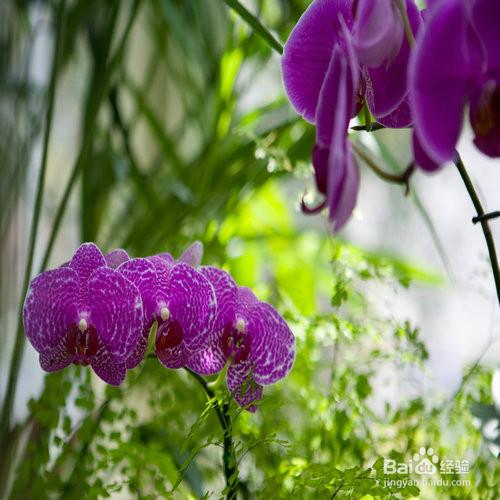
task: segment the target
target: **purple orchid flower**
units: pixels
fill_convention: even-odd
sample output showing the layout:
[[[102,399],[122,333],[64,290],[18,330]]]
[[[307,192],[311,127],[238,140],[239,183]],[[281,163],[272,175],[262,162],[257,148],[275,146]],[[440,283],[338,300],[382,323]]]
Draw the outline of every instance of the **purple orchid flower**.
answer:
[[[404,31],[401,15],[398,11],[395,2],[391,0],[356,0],[353,5],[355,22],[353,26],[353,41],[360,63],[370,67],[379,67],[385,62],[390,63],[399,52],[403,41]]]
[[[364,98],[371,113],[387,126],[402,127],[411,124],[411,116],[407,98],[407,83],[406,72],[410,51],[408,42],[403,35],[403,22],[400,14],[394,8],[389,0],[371,2],[360,0],[355,3],[343,0],[315,0],[305,12],[292,32],[285,46],[282,67],[285,89],[292,104],[303,117],[317,126],[317,138],[312,157],[317,189],[326,199],[313,209],[302,203],[303,211],[310,214],[318,212],[327,207],[334,232],[340,230],[349,218],[355,206],[359,187],[359,169],[353,156],[347,137],[349,122],[360,110],[360,95]],[[412,0],[408,0],[406,4],[410,24],[414,32],[418,32],[421,22],[421,15]],[[353,19],[353,7],[357,15]]]
[[[360,86],[356,90],[357,94],[364,96],[370,111],[378,120],[387,116],[401,106],[407,95],[407,66],[410,54],[410,48],[405,36],[401,37],[402,23],[401,15],[395,12],[389,0],[379,1],[358,0],[357,7],[351,0],[315,0],[304,13],[290,35],[285,45],[282,63],[282,70],[285,89],[292,104],[298,113],[311,123],[316,124],[316,113],[321,89],[329,67],[334,47],[340,47],[345,55],[350,52],[349,44],[353,45],[357,60],[361,61],[351,70],[360,72]],[[413,0],[407,0],[406,5],[409,20],[413,33],[417,33],[422,23],[421,15]],[[373,51],[372,64],[363,64],[365,50]],[[352,32],[353,41],[346,37],[346,32]],[[399,47],[399,51],[394,55],[395,47]],[[352,16],[356,9],[356,19]],[[359,106],[353,110],[357,114]],[[373,65],[374,60],[381,64]]]
[[[115,249],[110,252],[104,256],[107,265],[112,268],[115,269],[120,266],[124,262],[130,260],[128,253],[123,249]]]
[[[500,32],[498,28],[500,21],[500,3],[495,0],[436,0],[430,5],[425,28],[419,36],[410,68],[410,85],[415,122],[414,127],[415,133],[416,153],[428,159],[428,165],[440,165],[455,158],[455,148],[462,128],[464,108],[468,102],[470,122],[475,133],[474,144],[485,154],[492,157],[500,157]]]
[[[179,368],[185,366],[190,353],[202,347],[205,337],[212,328],[217,309],[215,293],[212,286],[202,273],[184,262],[175,263],[172,258],[164,254],[146,258],[131,259],[120,266],[117,270],[135,284],[141,293],[144,306],[144,321],[141,339],[129,363],[138,364],[143,358],[147,347],[150,329],[156,320],[158,324],[156,336],[156,354],[161,363],[168,368]]]
[[[202,242],[196,241],[185,249],[181,255],[177,260],[168,252],[161,253],[147,258],[154,259],[158,257],[162,259],[171,265],[176,262],[183,262],[195,268],[199,266],[203,258],[204,249]]]
[[[273,307],[266,303],[260,302],[248,288],[236,287],[227,273],[209,268],[213,281],[218,281],[215,287],[218,294],[225,293],[225,300],[220,300],[225,306],[224,312],[219,314],[213,334],[208,336],[204,348],[194,353],[189,361],[188,367],[199,374],[208,375],[217,373],[227,365],[227,386],[238,404],[252,412],[258,408],[253,403],[262,398],[263,385],[272,384],[285,377],[292,367],[295,354],[295,337],[286,323]],[[234,285],[226,286],[230,280]]]
[[[79,247],[72,259],[67,265],[43,273],[32,280],[25,301],[23,313],[25,333],[39,355],[42,368],[47,371],[57,371],[71,364],[90,365],[98,376],[109,384],[120,385],[124,380],[127,369],[127,361],[139,341],[143,319],[142,301],[138,289],[120,273],[107,266],[105,258],[99,249],[92,243],[85,243]]]
[[[334,47],[332,54],[332,58],[320,92],[316,118],[317,130],[317,141],[313,154],[313,164],[316,174],[318,188],[322,194],[326,195],[326,200],[317,207],[311,210],[303,205],[303,211],[310,213],[316,212],[327,205],[329,210],[329,219],[333,226],[334,231],[339,230],[347,221],[355,207],[359,185],[359,169],[350,149],[350,144],[347,137],[347,129],[352,111],[355,106],[355,89],[357,85],[357,72],[352,72],[352,66],[339,47]]]

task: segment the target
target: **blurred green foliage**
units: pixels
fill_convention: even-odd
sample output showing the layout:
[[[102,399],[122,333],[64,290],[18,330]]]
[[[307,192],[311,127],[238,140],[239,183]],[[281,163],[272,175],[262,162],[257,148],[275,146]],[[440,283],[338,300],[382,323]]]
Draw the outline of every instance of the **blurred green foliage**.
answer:
[[[205,244],[205,262],[226,267],[240,285],[251,286],[260,298],[272,302],[288,320],[297,338],[297,359],[290,377],[267,390],[258,413],[250,414],[230,404],[241,498],[377,498],[422,496],[426,498],[496,498],[499,467],[473,421],[470,405],[491,405],[489,391],[490,375],[476,367],[452,400],[436,407],[422,399],[422,390],[408,390],[406,399],[384,398],[379,377],[385,373],[397,382],[413,374],[418,389],[428,353],[413,325],[382,316],[368,298],[369,285],[401,290],[416,282],[424,286],[441,285],[442,277],[398,256],[379,255],[333,238],[328,231],[300,225],[289,199],[298,195],[290,180],[307,176],[314,131],[291,112],[282,95],[267,95],[259,89],[279,71],[279,58],[222,0],[179,0],[121,1],[76,0],[68,1],[60,78],[84,64],[85,91],[81,98],[80,151],[75,154],[74,180],[80,179],[78,224],[82,241],[94,240],[105,250],[121,246],[137,257],[167,250],[177,254],[196,238]],[[114,494],[140,498],[216,498],[225,494],[221,456],[222,433],[211,402],[187,372],[166,370],[150,358],[130,374],[123,388],[105,388],[86,370],[74,368],[46,376],[44,392],[30,402],[27,420],[19,424],[18,451],[12,473],[12,498],[106,498]],[[422,446],[431,446],[440,455],[471,461],[470,486],[428,489],[383,487],[383,457],[407,461]],[[40,125],[33,119],[25,131],[17,115],[28,114],[45,88],[27,88],[6,77],[2,83],[2,101],[13,91],[16,100],[8,132],[19,137],[0,137],[1,179],[15,177],[21,190],[28,154]],[[251,3],[252,12],[283,41],[309,1],[262,0]],[[33,37],[32,9],[42,9],[50,19],[58,2],[6,1],[12,24],[2,38],[15,45]],[[0,197],[2,233],[6,230],[18,192]],[[0,51],[0,62],[8,77],[15,51]],[[4,139],[21,147],[22,155],[4,146]]]

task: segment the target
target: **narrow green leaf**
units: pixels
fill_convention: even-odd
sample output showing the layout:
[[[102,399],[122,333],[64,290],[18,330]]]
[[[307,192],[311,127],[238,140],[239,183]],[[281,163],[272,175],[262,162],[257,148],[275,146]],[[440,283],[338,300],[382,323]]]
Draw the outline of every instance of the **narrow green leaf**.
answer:
[[[237,0],[224,0],[226,4],[234,10],[245,22],[251,26],[255,33],[265,40],[270,47],[281,55],[283,52],[283,46],[270,32],[261,22],[256,16],[249,11]]]

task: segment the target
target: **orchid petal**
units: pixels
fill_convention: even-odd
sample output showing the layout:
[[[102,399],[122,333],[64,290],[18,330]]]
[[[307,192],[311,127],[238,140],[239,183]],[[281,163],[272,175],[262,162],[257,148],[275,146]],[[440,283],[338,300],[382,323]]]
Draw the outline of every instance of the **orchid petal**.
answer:
[[[419,142],[431,160],[438,165],[455,159],[455,148],[462,126],[463,112],[474,71],[473,61],[469,59],[470,50],[469,43],[473,41],[467,7],[462,0],[451,0],[437,4],[432,10],[422,36],[418,37],[409,73],[409,78],[415,129]]]
[[[378,122],[388,128],[404,128],[409,127],[412,123],[412,118],[409,100],[407,96],[394,111],[383,117],[378,117],[377,120]]]
[[[335,233],[342,228],[350,217],[356,205],[360,178],[358,165],[352,154],[349,141],[346,139],[345,149],[346,147],[345,159],[346,163],[345,174],[339,201],[338,206],[335,213],[333,229]]]
[[[156,267],[150,260],[142,258],[137,258],[126,261],[116,270],[137,287],[141,295],[144,313],[145,327],[150,328],[157,317],[161,306],[161,302],[166,303],[166,297],[159,286]]]
[[[69,366],[73,362],[74,358],[74,353],[69,352],[67,345],[66,339],[67,338],[63,337],[55,349],[48,353],[46,352],[40,353],[39,358],[40,364],[43,370],[49,372],[53,372],[58,371]]]
[[[62,267],[57,269],[44,272],[32,280],[24,303],[23,316],[25,333],[35,349],[42,354],[51,354],[58,350],[61,342],[72,324],[78,323],[79,319],[77,306],[78,288],[79,282],[77,273],[69,267]]]
[[[196,268],[200,265],[203,258],[204,249],[202,242],[196,241],[188,247],[182,254],[177,261],[186,263]]]
[[[373,67],[379,66],[385,61],[392,60],[399,51],[403,41],[404,31],[401,16],[392,0],[359,0],[357,6],[357,10],[353,28],[353,40],[359,59],[361,63]]]
[[[140,338],[143,326],[143,310],[141,297],[137,288],[127,279],[117,271],[105,267],[95,270],[89,281],[89,292],[91,299],[89,319],[97,331],[100,341],[104,344],[116,363],[124,363],[134,350]]]
[[[199,272],[210,282],[214,290],[217,303],[217,314],[212,327],[216,331],[222,330],[226,324],[234,319],[235,311],[238,298],[238,288],[230,274],[223,270],[210,266],[204,266],[199,268]]]
[[[220,344],[221,338],[221,331],[214,331],[208,335],[205,339],[203,348],[199,349],[189,356],[186,362],[186,366],[190,369],[202,375],[212,375],[221,371],[224,367],[226,363],[226,357],[225,357]]]
[[[230,366],[228,370],[227,379],[228,390],[233,394],[235,400],[240,406],[245,407],[248,411],[254,413],[257,409],[257,405],[251,404],[258,401],[262,398],[263,392],[263,386],[254,382],[251,374],[252,372],[250,363],[239,363]]]
[[[104,256],[105,259],[108,266],[114,269],[118,268],[123,262],[130,260],[128,253],[123,249],[115,249]]]
[[[396,57],[388,64],[370,68],[363,68],[363,76],[365,83],[365,98],[369,109],[379,122],[381,118],[393,112],[401,103],[407,94],[408,90],[407,74],[409,59],[411,51],[406,37],[404,37],[401,47]],[[422,24],[421,14],[412,0],[407,0],[407,10],[409,21],[413,32],[416,36]]]
[[[272,384],[286,376],[292,367],[295,355],[295,337],[284,320],[273,307],[266,303],[260,302],[252,307],[251,314],[248,318],[248,330],[252,336],[250,358],[253,364],[255,381],[260,384]]]
[[[82,284],[85,284],[96,269],[107,266],[104,256],[98,247],[93,243],[84,243],[76,251],[70,263],[70,267],[78,274],[79,279]]]
[[[180,325],[182,329],[184,342],[192,349],[196,349],[202,346],[204,337],[212,329],[217,312],[217,304],[214,289],[204,275],[185,263],[179,263],[171,268],[168,278],[168,289],[167,306],[171,315]]]
[[[125,362],[117,362],[115,356],[107,350],[107,348],[103,345],[93,357],[92,360],[91,365],[95,373],[105,382],[111,385],[118,386],[122,384],[125,378],[127,370]]]
[[[500,31],[499,27],[500,15],[500,2],[497,0],[476,0],[473,7],[473,17],[474,25],[486,51],[488,70],[493,77],[500,80]]]
[[[431,172],[435,171],[439,169],[441,165],[436,164],[426,153],[422,147],[415,133],[414,132],[412,138],[413,152],[414,158],[417,165],[423,170],[427,172]]]
[[[282,61],[282,70],[285,89],[290,100],[296,111],[308,121],[314,123],[321,87],[330,63],[332,51],[335,46],[343,44],[342,21],[350,28],[352,24],[352,14],[349,2],[342,0],[315,0],[304,13],[294,28],[285,45]]]

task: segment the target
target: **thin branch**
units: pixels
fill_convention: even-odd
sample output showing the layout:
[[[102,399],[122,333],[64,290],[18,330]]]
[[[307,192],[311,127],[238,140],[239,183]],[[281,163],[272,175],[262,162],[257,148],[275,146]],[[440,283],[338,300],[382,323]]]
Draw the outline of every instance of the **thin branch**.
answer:
[[[283,52],[283,46],[270,32],[261,22],[258,18],[242,5],[239,0],[224,0],[224,2],[238,14],[261,38],[265,40],[270,47],[281,55]]]
[[[380,178],[388,182],[405,186],[405,195],[409,194],[410,187],[409,182],[412,175],[415,170],[415,166],[412,162],[402,174],[395,174],[389,173],[380,168],[366,152],[352,141],[352,148],[358,157],[362,159],[367,166]]]
[[[477,216],[481,225],[488,250],[497,295],[497,299],[500,305],[500,273],[494,240],[482,205],[471,180],[468,174],[464,164],[458,152],[454,162],[458,170],[477,213]]]
[[[473,224],[477,224],[483,220],[490,220],[495,218],[500,217],[500,211],[493,211],[495,212],[486,213],[481,216],[476,216],[472,218],[472,220]]]
[[[356,125],[349,128],[352,130],[357,131],[361,131],[372,132],[386,128],[385,126],[377,122],[372,122],[369,127],[365,125]]]

